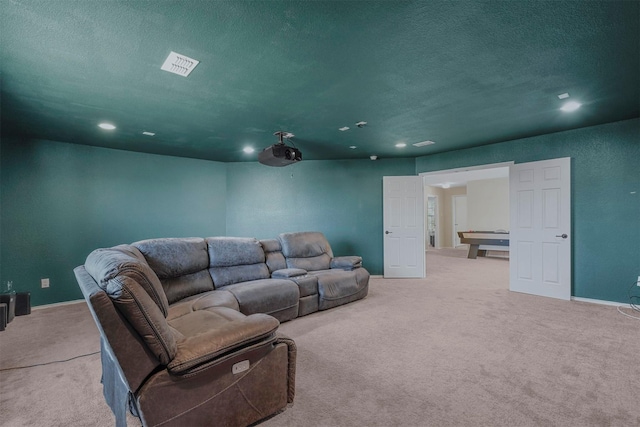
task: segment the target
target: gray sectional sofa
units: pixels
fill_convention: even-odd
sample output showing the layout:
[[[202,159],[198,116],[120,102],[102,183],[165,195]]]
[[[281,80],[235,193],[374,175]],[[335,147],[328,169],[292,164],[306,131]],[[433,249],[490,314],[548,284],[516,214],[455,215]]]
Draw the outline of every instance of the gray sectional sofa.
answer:
[[[93,251],[74,272],[100,332],[101,338],[104,395],[116,418],[116,425],[126,425],[126,410],[139,417],[145,426],[182,426],[209,425],[246,426],[283,410],[294,399],[296,346],[294,342],[278,332],[279,323],[364,298],[368,291],[369,273],[362,266],[361,257],[334,257],[330,246],[323,234],[316,232],[282,233],[277,239],[261,240],[231,237],[153,239]]]

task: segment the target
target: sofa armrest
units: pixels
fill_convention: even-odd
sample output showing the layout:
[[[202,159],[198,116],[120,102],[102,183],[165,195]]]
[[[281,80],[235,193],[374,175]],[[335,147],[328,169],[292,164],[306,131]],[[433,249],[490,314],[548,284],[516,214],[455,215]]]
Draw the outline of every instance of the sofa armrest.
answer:
[[[337,269],[352,270],[356,268],[360,268],[362,265],[362,258],[359,256],[343,256],[341,257],[336,257],[331,260],[331,269]]]
[[[278,332],[276,335],[278,343],[283,343],[287,344],[288,348],[288,393],[287,399],[288,403],[293,403],[295,395],[295,379],[296,375],[297,353],[297,348],[295,342],[289,337]]]
[[[285,268],[287,269],[282,269],[274,271],[272,274],[272,278],[289,278],[303,276],[307,274],[307,271],[303,269],[295,268]]]
[[[271,316],[264,314],[253,314],[242,319],[227,323],[221,327],[186,338],[178,342],[176,355],[167,366],[170,373],[180,375],[192,373],[199,370],[198,368],[234,350],[239,349],[257,342],[267,340],[274,337],[279,324],[278,320]]]

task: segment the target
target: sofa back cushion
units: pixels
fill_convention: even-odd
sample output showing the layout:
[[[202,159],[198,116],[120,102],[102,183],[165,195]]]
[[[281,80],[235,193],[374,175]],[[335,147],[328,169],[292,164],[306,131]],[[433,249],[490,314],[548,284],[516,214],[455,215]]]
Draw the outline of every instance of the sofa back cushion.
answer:
[[[98,284],[112,299],[120,297],[121,285],[116,278],[129,277],[137,281],[149,295],[166,318],[168,311],[168,302],[160,281],[138,249],[129,245],[120,245],[110,248],[94,250],[86,259],[85,268]]]
[[[255,238],[217,237],[211,237],[206,239],[209,253],[209,272],[216,288],[223,287],[235,283],[253,280],[265,279],[270,277],[270,273],[265,261],[265,255],[261,245]]]
[[[283,256],[286,258],[287,268],[298,268],[311,271],[330,269],[331,260],[333,257],[333,253],[327,240],[323,234],[319,232],[298,232],[294,233],[281,233],[278,238],[281,244]]]
[[[262,245],[265,255],[267,265],[269,269],[270,273],[273,273],[275,271],[287,268],[286,260],[282,252],[280,241],[276,239],[265,239],[260,241],[261,246]]]
[[[167,364],[175,356],[177,349],[177,344],[173,333],[166,320],[168,304],[159,280],[136,248],[128,245],[121,245],[107,249],[97,249],[88,256],[85,265],[86,271],[91,275],[98,285],[110,298],[116,308],[143,340],[149,349],[158,359],[163,364]]]
[[[207,270],[209,262],[206,241],[201,238],[162,238],[139,241],[131,244],[141,251],[149,265],[157,275],[164,289],[169,305],[186,297],[215,289]]]

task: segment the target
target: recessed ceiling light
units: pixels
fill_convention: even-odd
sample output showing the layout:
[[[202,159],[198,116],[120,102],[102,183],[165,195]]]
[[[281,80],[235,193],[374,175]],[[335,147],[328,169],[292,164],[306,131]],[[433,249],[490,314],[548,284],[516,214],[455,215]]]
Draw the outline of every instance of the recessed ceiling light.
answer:
[[[350,129],[349,127],[345,126],[338,129],[340,131],[346,131]]]
[[[416,147],[421,147],[435,144],[435,142],[434,141],[426,140],[428,141],[424,141],[413,144],[412,145]]]
[[[406,143],[401,143],[403,142],[395,144],[395,147],[399,148],[403,148],[406,147]]]
[[[143,131],[142,134],[148,136],[155,136],[155,133],[146,131]]]
[[[444,184],[442,184],[442,188],[445,189],[446,189],[450,188],[450,184],[446,183]]]
[[[104,122],[97,125],[101,128],[105,130],[112,130],[116,129],[116,126],[112,124]]]
[[[354,145],[348,147],[351,149],[355,149],[358,147],[356,146],[352,146]]]
[[[244,149],[243,147],[243,152],[244,152],[248,154],[252,153],[256,150],[252,147],[245,147]]]
[[[355,123],[357,127],[361,128],[365,126],[366,124],[367,126],[367,122],[365,121],[360,121],[356,123]]]
[[[569,93],[564,93],[557,95],[559,99],[565,99],[570,97]]]
[[[161,70],[167,71],[176,74],[187,77],[199,63],[199,61],[188,57],[184,55],[171,51],[169,55],[161,67]]]
[[[580,108],[582,104],[578,102],[574,101],[567,101],[561,108],[562,111],[567,112],[571,112],[575,111]]]

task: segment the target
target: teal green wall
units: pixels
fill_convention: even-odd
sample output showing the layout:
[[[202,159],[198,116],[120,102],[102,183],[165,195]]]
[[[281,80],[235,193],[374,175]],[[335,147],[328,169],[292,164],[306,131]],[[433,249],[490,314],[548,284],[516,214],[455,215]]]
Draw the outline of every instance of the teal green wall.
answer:
[[[90,250],[153,237],[225,235],[226,213],[226,164],[208,161],[138,153],[48,141],[2,139],[1,148],[0,281],[12,280],[17,291],[30,291],[33,306],[83,298],[71,270],[83,263]],[[50,278],[51,286],[47,289],[40,289],[40,278]]]
[[[363,265],[373,274],[380,275],[383,271],[382,204],[382,176],[415,175],[415,159],[403,159],[316,161],[306,161],[283,168],[268,167],[257,163],[229,163],[227,179],[227,235],[263,238],[275,238],[279,233],[311,230],[324,232],[336,256],[347,255],[358,255],[363,257]]]
[[[628,290],[640,273],[640,118],[614,123],[468,149],[421,157],[416,159],[416,173],[509,161],[519,163],[571,156],[572,180],[572,296],[629,303]]]
[[[114,150],[51,141],[2,139],[0,147],[0,282],[12,280],[17,291],[31,291],[33,306],[82,298],[72,272],[92,249],[154,237],[205,236],[221,235],[272,238],[285,231],[317,230],[326,233],[336,255],[360,254],[371,274],[381,274],[383,269],[382,230],[382,177],[401,175],[507,161],[524,162],[563,157],[572,157],[572,194],[573,296],[628,303],[627,289],[640,273],[640,119],[621,122],[411,159],[309,161],[283,168],[271,168],[255,163],[223,163]],[[51,278],[50,289],[40,289],[40,278]]]

